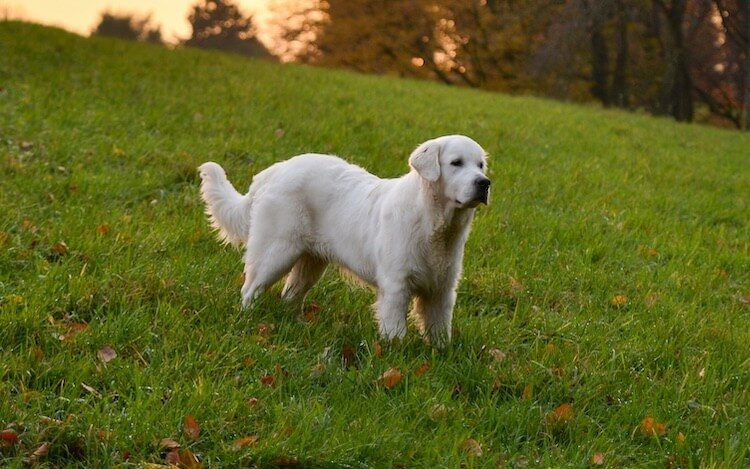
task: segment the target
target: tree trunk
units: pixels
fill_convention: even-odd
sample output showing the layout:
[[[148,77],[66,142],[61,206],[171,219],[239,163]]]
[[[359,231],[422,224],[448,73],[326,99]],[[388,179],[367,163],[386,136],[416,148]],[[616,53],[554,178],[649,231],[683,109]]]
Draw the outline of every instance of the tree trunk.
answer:
[[[742,117],[743,123],[742,127],[746,130],[750,130],[750,1],[746,0],[744,3],[745,9],[744,13],[745,39],[744,78],[744,91],[743,104],[744,108],[742,112]]]
[[[619,107],[628,107],[629,103],[626,72],[627,72],[628,51],[629,47],[627,25],[628,27],[628,20],[626,8],[623,0],[618,0],[617,4],[618,12],[618,19],[617,30],[618,38],[616,60],[611,93],[615,105]]]
[[[609,59],[606,42],[599,23],[592,26],[591,39],[592,63],[592,76],[593,84],[591,90],[593,96],[600,100],[606,108],[611,104],[610,94],[608,89]]]
[[[689,71],[689,56],[684,44],[683,22],[686,9],[686,0],[673,0],[667,5],[664,0],[654,0],[662,9],[666,17],[669,36],[665,52],[665,58],[667,62],[667,74],[665,80],[665,88],[663,98],[666,102],[672,116],[679,121],[693,121],[693,109],[692,82]]]

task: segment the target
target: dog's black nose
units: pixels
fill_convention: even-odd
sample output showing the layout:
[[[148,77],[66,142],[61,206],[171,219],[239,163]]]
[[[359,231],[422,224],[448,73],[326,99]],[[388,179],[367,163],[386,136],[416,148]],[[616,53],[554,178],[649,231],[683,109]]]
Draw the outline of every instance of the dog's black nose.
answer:
[[[491,186],[491,181],[487,178],[480,178],[475,181],[475,183],[479,188],[483,189],[487,189]]]

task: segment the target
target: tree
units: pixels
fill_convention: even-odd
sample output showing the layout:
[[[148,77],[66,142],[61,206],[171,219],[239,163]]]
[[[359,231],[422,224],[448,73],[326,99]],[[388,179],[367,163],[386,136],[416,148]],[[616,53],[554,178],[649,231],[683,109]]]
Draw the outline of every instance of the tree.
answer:
[[[139,18],[130,14],[117,14],[109,12],[102,12],[100,21],[92,32],[92,35],[114,37],[128,40],[143,41],[160,44],[162,43],[161,31],[159,26],[150,26],[150,16]]]
[[[254,57],[270,58],[271,55],[262,43],[257,39],[252,17],[243,15],[237,6],[230,0],[203,0],[203,2],[194,6],[188,18],[192,28],[192,36],[182,43],[187,46],[222,50]]]

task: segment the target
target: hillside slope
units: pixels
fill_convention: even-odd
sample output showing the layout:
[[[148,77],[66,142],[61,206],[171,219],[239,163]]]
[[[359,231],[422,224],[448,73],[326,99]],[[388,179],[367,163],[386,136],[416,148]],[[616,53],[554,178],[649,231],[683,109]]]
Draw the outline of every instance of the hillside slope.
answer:
[[[171,436],[210,465],[267,465],[296,460],[303,465],[410,466],[585,465],[599,452],[606,464],[627,467],[723,463],[732,468],[750,464],[750,353],[750,135],[631,114],[441,86],[436,84],[253,61],[229,55],[80,37],[54,29],[6,21],[0,25],[0,392],[0,427],[17,431],[21,444],[0,445],[0,459],[17,464],[43,443],[51,443],[45,459],[55,464],[164,462],[160,440]],[[491,153],[492,205],[480,209],[470,238],[455,317],[455,343],[442,353],[424,346],[413,329],[404,344],[380,346],[369,308],[373,293],[345,282],[332,269],[307,298],[320,306],[298,319],[271,296],[253,313],[239,312],[240,253],[217,244],[201,210],[195,168],[208,159],[222,164],[237,187],[247,187],[254,172],[299,152],[335,153],[387,178],[407,171],[407,154],[421,141],[450,132],[471,135]],[[394,366],[404,377],[393,389],[384,389],[377,377]],[[198,435],[184,431],[185,416],[193,415],[201,429]],[[257,435],[256,443],[232,445],[237,439]],[[663,424],[650,436],[648,416]]]

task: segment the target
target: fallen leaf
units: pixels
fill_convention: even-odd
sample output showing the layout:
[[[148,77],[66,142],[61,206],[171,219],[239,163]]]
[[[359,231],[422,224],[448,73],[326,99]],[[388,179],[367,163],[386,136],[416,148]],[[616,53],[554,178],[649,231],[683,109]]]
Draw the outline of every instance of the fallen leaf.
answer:
[[[264,375],[260,380],[263,385],[270,387],[274,385],[275,381],[275,377],[271,375]]]
[[[164,439],[160,440],[159,447],[161,449],[171,450],[175,449],[180,448],[180,444],[173,439],[171,438],[162,438]]]
[[[264,323],[259,323],[257,326],[258,333],[261,337],[268,338],[271,334],[272,326]]]
[[[274,135],[275,135],[277,139],[279,139],[283,138],[285,134],[285,130],[282,128],[278,128],[274,131]]]
[[[26,152],[32,150],[34,146],[34,143],[29,141],[21,141],[19,146],[21,150]]]
[[[105,346],[97,352],[97,356],[102,362],[106,364],[110,362],[117,357],[117,354],[113,348],[109,346]]]
[[[254,366],[257,361],[257,360],[254,359],[249,357],[245,357],[247,358],[243,359],[243,364],[248,367],[250,367]]]
[[[381,375],[378,381],[387,389],[392,389],[397,383],[401,381],[402,377],[401,373],[398,369],[394,368],[390,368]]]
[[[545,421],[548,425],[552,426],[556,426],[565,425],[569,423],[573,420],[575,414],[574,413],[572,405],[569,403],[564,403],[559,406],[545,416]]]
[[[750,304],[750,295],[745,295],[740,298],[740,302],[746,304]]]
[[[0,432],[0,445],[8,446],[17,444],[19,441],[18,435],[16,431],[12,429],[6,429],[1,431]]]
[[[88,392],[94,395],[98,398],[101,398],[102,396],[96,389],[90,386],[85,383],[81,382],[81,386]]]
[[[525,287],[523,283],[517,279],[511,276],[509,280],[509,282],[510,290],[514,293],[521,293],[525,291]]]
[[[39,459],[46,456],[49,452],[50,443],[44,442],[39,446],[35,449],[29,457],[29,462],[34,463]]]
[[[640,425],[640,430],[643,435],[648,437],[655,436],[663,436],[666,432],[666,427],[664,423],[657,422],[653,417],[648,416],[643,419]]]
[[[593,455],[590,459],[589,464],[592,465],[597,465],[599,466],[604,464],[604,454],[600,452],[598,452]]]
[[[545,353],[550,354],[554,352],[555,351],[555,347],[554,343],[547,343],[545,347]]]
[[[194,441],[199,439],[201,431],[200,427],[198,423],[194,417],[190,414],[187,414],[184,420],[184,429],[186,436]]]
[[[233,442],[232,447],[234,450],[238,450],[246,446],[254,444],[258,441],[259,437],[255,435],[244,437]]]
[[[79,333],[84,331],[88,329],[88,324],[84,323],[71,323],[67,325],[67,331],[58,337],[61,341],[65,341],[69,340],[74,337]]]
[[[428,414],[430,419],[434,421],[442,420],[447,417],[448,411],[447,407],[443,404],[435,404],[429,409]]]
[[[698,375],[700,378],[704,378],[706,373],[705,367],[704,367],[699,371]]]
[[[180,458],[179,451],[178,449],[173,449],[169,451],[168,451],[166,455],[165,456],[165,462],[171,466],[179,466],[180,462]]]
[[[190,469],[198,469],[202,467],[202,463],[195,454],[186,448],[179,451],[179,464],[181,468]]]
[[[343,369],[347,369],[351,366],[356,366],[356,350],[352,347],[347,345],[343,347],[342,352],[342,359]]]
[[[303,314],[305,321],[312,323],[317,319],[317,314],[321,308],[317,302],[313,301],[305,310]]]
[[[289,372],[284,369],[279,363],[275,363],[274,368],[277,375],[287,377],[289,376]]]
[[[246,402],[249,406],[254,407],[256,407],[259,403],[259,399],[255,397],[250,397]]]
[[[659,299],[659,295],[655,293],[651,293],[646,297],[645,302],[647,306],[647,307],[651,308],[652,307],[656,304]]]
[[[506,357],[506,354],[500,350],[496,348],[494,348],[489,350],[489,354],[495,359],[495,361],[499,363],[504,361]]]
[[[521,399],[525,400],[530,398],[532,394],[533,388],[531,384],[527,384],[524,388],[522,392]]]
[[[310,369],[310,378],[312,379],[316,379],[323,375],[325,372],[326,368],[324,364],[323,363],[319,363]]]
[[[101,224],[96,227],[97,234],[98,233],[102,235],[103,235],[107,234],[110,230],[110,229],[109,225],[105,224]]]
[[[61,241],[56,243],[52,246],[51,251],[56,255],[61,256],[67,254],[67,253],[69,249],[67,245],[64,241]]]
[[[417,369],[414,373],[416,377],[420,377],[426,373],[429,370],[430,366],[429,364],[425,362]]]
[[[611,300],[611,305],[617,307],[621,307],[626,305],[628,301],[626,296],[624,295],[615,295]]]
[[[374,348],[374,353],[376,357],[382,357],[383,353],[383,350],[381,345],[379,341],[374,341],[373,350]]]
[[[679,445],[677,446],[681,446],[685,443],[686,437],[683,432],[678,432],[677,436],[676,437],[676,443]]]
[[[462,447],[463,451],[467,453],[471,456],[480,457],[483,453],[482,449],[479,443],[474,439],[470,438],[463,442]]]
[[[294,466],[299,465],[299,461],[295,458],[286,456],[281,456],[276,458],[273,462],[274,465],[279,467]]]

